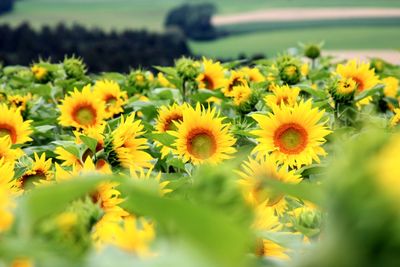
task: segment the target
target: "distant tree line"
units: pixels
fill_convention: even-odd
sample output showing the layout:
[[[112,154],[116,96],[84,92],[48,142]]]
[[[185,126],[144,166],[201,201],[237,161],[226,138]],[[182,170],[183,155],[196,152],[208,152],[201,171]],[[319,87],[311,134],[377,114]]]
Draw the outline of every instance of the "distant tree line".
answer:
[[[82,57],[88,67],[90,72],[111,71],[127,72],[132,67],[150,67],[156,65],[173,65],[174,59],[183,55],[191,56],[186,40],[179,32],[169,31],[163,34],[157,33],[150,33],[144,30],[139,31],[127,30],[119,33],[115,32],[107,33],[99,29],[89,30],[80,26],[67,27],[61,24],[53,28],[45,26],[39,31],[36,31],[27,24],[23,24],[16,28],[13,28],[7,25],[0,26],[0,61],[7,65],[12,65],[17,64],[28,65],[35,61],[40,57],[44,59],[51,58],[52,61],[62,61],[65,55],[74,55]]]
[[[0,15],[4,13],[10,12],[13,8],[14,0],[0,0]]]
[[[216,8],[214,4],[208,3],[202,3],[200,4],[184,4],[172,9],[167,15],[165,21],[165,27],[168,28],[174,27],[180,29],[185,35],[187,37],[194,40],[211,40],[221,36],[223,33],[219,31],[213,26],[211,21],[212,17],[216,12]]]

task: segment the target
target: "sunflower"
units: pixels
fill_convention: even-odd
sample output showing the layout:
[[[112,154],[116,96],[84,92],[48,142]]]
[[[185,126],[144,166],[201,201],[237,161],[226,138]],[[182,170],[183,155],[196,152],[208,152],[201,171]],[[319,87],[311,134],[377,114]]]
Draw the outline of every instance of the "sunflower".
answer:
[[[52,161],[51,159],[46,160],[46,154],[42,153],[40,157],[34,152],[34,159],[30,168],[17,180],[17,184],[18,188],[26,190],[32,188],[32,186],[40,183],[44,183],[50,181],[53,177],[53,172],[51,171]]]
[[[291,107],[283,105],[280,107],[272,107],[273,112],[267,115],[255,114],[252,116],[258,123],[261,129],[253,131],[253,134],[257,135],[259,143],[252,152],[258,153],[259,156],[267,156],[270,152],[274,158],[280,163],[286,164],[291,167],[299,167],[311,164],[313,161],[320,162],[319,156],[327,154],[321,146],[325,141],[324,137],[330,133],[330,132],[323,123],[318,123],[324,114],[324,111],[320,111],[316,108],[312,108],[312,103],[310,99],[306,102],[302,101]]]
[[[151,162],[152,158],[147,152],[143,151],[148,147],[146,138],[138,138],[144,134],[144,126],[142,125],[140,120],[135,120],[135,114],[133,113],[126,118],[125,120],[123,115],[118,126],[112,133],[112,149],[115,154],[117,158],[118,164],[125,168],[151,167]]]
[[[105,240],[106,243],[113,245],[125,251],[136,254],[140,257],[148,257],[152,255],[150,248],[150,243],[155,239],[155,234],[154,225],[150,222],[142,218],[139,219],[133,216],[130,216],[123,219],[122,224],[115,224],[110,227],[109,230],[112,233],[108,234],[109,240]]]
[[[399,84],[399,80],[394,77],[389,77],[382,79],[382,81],[385,86],[384,89],[384,95],[388,97],[396,98],[396,97],[398,93]]]
[[[11,139],[10,140],[9,136],[2,136],[4,137],[0,137],[0,159],[4,159],[5,162],[10,162],[12,163],[19,158],[24,154],[22,150],[20,149],[12,149],[11,146],[12,146]]]
[[[6,105],[2,104],[0,106],[0,137],[9,136],[11,139],[12,144],[22,144],[28,141],[33,140],[28,136],[32,133],[31,124],[31,120],[24,121],[20,113],[12,109],[9,109]]]
[[[9,228],[13,222],[14,216],[12,210],[15,204],[14,201],[13,193],[11,189],[14,175],[14,163],[9,162],[5,162],[4,159],[0,159],[0,171],[1,175],[0,184],[0,233],[1,233]]]
[[[79,164],[82,164],[80,158],[70,152],[64,148],[62,147],[56,147],[55,151],[54,151],[57,156],[56,155],[56,159],[62,161],[61,166],[71,166]]]
[[[393,127],[399,124],[400,120],[400,109],[398,108],[393,110],[394,114],[395,115],[391,118],[390,122],[390,126]]]
[[[391,137],[389,141],[381,150],[376,156],[371,159],[370,167],[373,169],[376,179],[374,179],[379,189],[390,199],[394,201],[393,203],[396,203],[397,210],[400,197],[400,185],[399,181],[400,173],[399,165],[400,153],[400,134],[396,133]]]
[[[183,105],[180,106],[176,104],[174,104],[170,106],[161,106],[158,110],[158,115],[155,126],[156,133],[164,133],[171,130],[176,130],[176,125],[173,123],[182,121],[183,117],[183,110],[185,106]],[[172,148],[165,146],[160,143],[156,141],[157,142],[155,142],[157,146],[161,146],[161,158],[163,158],[172,152]]]
[[[258,68],[254,68],[244,67],[239,70],[239,71],[245,74],[245,77],[251,82],[257,83],[266,81],[264,76],[260,71]]]
[[[345,96],[349,95],[354,92],[355,92],[357,87],[357,83],[351,78],[341,78],[343,79],[339,80],[337,85],[336,92],[337,96]]]
[[[244,86],[248,87],[248,84],[246,78],[245,80],[245,75],[244,73],[232,70],[230,73],[230,75],[229,79],[226,80],[226,83],[222,90],[225,96],[232,96],[232,94],[234,87],[239,86]]]
[[[181,124],[176,123],[178,128],[177,130],[170,133],[177,138],[174,144],[176,148],[176,153],[186,161],[190,160],[193,164],[210,163],[217,164],[223,160],[231,158],[231,154],[236,152],[235,148],[233,147],[236,141],[234,137],[229,132],[230,125],[222,122],[225,118],[219,118],[215,108],[211,109],[210,108],[206,109],[198,103],[195,109],[191,107],[186,108],[183,112],[183,120]]]
[[[40,81],[46,78],[47,74],[48,74],[48,70],[47,69],[43,67],[38,65],[39,64],[36,64],[31,67],[31,70],[36,80]]]
[[[96,96],[90,89],[90,85],[86,85],[80,93],[75,87],[74,92],[70,92],[70,95],[65,98],[62,103],[59,107],[61,114],[59,118],[60,124],[67,127],[72,126],[76,128],[83,128],[94,127],[98,126],[102,124],[103,120],[106,116],[105,111],[105,102],[101,100],[96,98]]]
[[[158,82],[162,87],[167,88],[176,88],[176,86],[169,81],[162,72],[160,72],[157,74],[157,78]]]
[[[168,193],[172,192],[172,190],[166,188],[169,183],[169,181],[162,181],[161,183],[161,172],[157,172],[159,173],[153,178],[153,167],[149,168],[151,169],[146,169],[146,170],[142,168],[136,169],[138,168],[131,168],[130,171],[130,176],[135,179],[140,180],[149,180],[153,179],[158,183],[160,196],[161,195],[162,196]]]
[[[234,105],[239,106],[244,103],[245,103],[250,99],[252,91],[251,91],[250,87],[247,86],[249,85],[241,85],[233,87],[233,89],[231,93],[232,98],[233,96]]]
[[[262,157],[257,160],[250,158],[240,166],[242,170],[238,172],[241,178],[239,183],[243,190],[246,200],[256,206],[262,203],[276,211],[280,215],[287,209],[287,203],[285,195],[272,191],[268,186],[267,182],[273,180],[279,181],[284,183],[295,184],[301,182],[301,177],[293,171],[288,171],[286,167],[279,167],[274,159],[270,157]]]
[[[108,80],[101,81],[97,81],[94,86],[93,91],[95,97],[105,103],[105,118],[110,118],[117,114],[123,112],[123,105],[126,104],[128,96],[126,91],[121,91],[119,84],[114,81]]]
[[[199,74],[196,80],[197,80],[199,84],[199,88],[206,89],[214,90],[223,87],[225,83],[224,73],[224,69],[220,63],[218,62],[213,62],[212,60],[208,60],[205,58],[203,58],[202,66],[203,70],[201,74]]]
[[[342,78],[347,79],[351,78],[357,85],[357,91],[360,92],[373,88],[379,81],[378,77],[375,74],[374,69],[371,69],[369,63],[358,63],[357,60],[351,60],[345,65],[339,64],[336,69],[336,73],[340,75]]]
[[[267,231],[270,232],[275,232],[281,229],[282,226],[277,217],[273,209],[265,205],[265,203],[261,203],[256,207],[255,212],[255,218],[254,222],[252,226],[255,230],[263,232]],[[285,260],[289,259],[287,254],[287,249],[272,241],[264,238],[260,238],[257,244],[255,254],[261,257],[270,257]]]
[[[32,95],[30,93],[28,94],[23,96],[21,95],[8,95],[7,98],[8,102],[10,107],[15,110],[19,110],[20,112],[24,112],[26,109],[27,102],[32,99]]]
[[[291,88],[287,85],[282,85],[284,86],[276,86],[272,89],[273,93],[269,95],[265,96],[264,100],[267,105],[272,108],[274,106],[282,106],[280,105],[294,106],[297,100],[297,98],[300,92],[300,88],[296,87]]]

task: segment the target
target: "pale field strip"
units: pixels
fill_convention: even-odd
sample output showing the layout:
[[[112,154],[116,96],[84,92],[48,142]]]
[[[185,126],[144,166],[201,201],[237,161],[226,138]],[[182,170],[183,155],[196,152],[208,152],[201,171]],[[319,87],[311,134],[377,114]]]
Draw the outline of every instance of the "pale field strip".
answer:
[[[217,15],[212,18],[213,25],[224,25],[245,23],[254,22],[272,22],[297,21],[328,20],[360,18],[377,18],[400,17],[400,8],[294,8],[290,9],[277,9],[263,10],[225,15]]]
[[[367,62],[372,58],[380,58],[390,63],[400,65],[400,51],[392,50],[324,50],[322,55],[329,55],[334,56],[337,60],[341,60],[358,59],[358,60]]]

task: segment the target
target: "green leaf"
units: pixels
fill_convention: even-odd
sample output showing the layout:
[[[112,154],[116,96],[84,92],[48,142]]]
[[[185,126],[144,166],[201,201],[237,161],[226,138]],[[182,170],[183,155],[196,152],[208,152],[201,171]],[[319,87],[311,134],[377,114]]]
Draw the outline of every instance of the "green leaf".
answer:
[[[41,126],[36,126],[35,129],[37,132],[44,133],[48,132],[48,131],[53,129],[57,127],[53,125],[43,125]]]
[[[152,133],[146,134],[146,137],[150,139],[155,140],[166,146],[171,147],[173,143],[174,143],[176,138],[168,133],[166,132],[164,133]]]
[[[80,135],[80,137],[79,137],[82,142],[88,146],[90,150],[94,153],[96,153],[97,141],[96,139],[89,137],[85,135]]]
[[[319,99],[326,99],[328,95],[325,91],[317,89],[317,90],[312,88],[308,85],[304,85],[301,84],[297,85],[301,90],[302,91],[307,93]]]
[[[165,67],[159,66],[155,66],[154,68],[168,75],[176,76],[177,74],[176,69],[172,67]]]
[[[357,102],[361,100],[370,96],[372,96],[376,94],[382,90],[383,89],[383,85],[377,85],[379,86],[375,86],[374,88],[362,91],[362,92],[355,96],[355,101]]]
[[[126,209],[131,212],[152,217],[161,225],[172,227],[183,237],[193,245],[196,249],[213,263],[212,266],[225,267],[232,267],[247,266],[244,261],[248,259],[246,256],[249,245],[250,237],[249,230],[241,228],[222,214],[209,208],[195,205],[185,200],[170,199],[162,198],[139,187],[131,181],[125,180],[120,188],[125,196],[129,196],[122,205]]]
[[[29,194],[25,194],[21,201],[19,208],[19,211],[23,217],[23,222],[20,222],[27,227],[33,227],[37,221],[55,213],[60,212],[72,201],[93,190],[96,186],[103,178],[99,176],[87,176],[69,180],[65,182],[41,187],[31,191]]]

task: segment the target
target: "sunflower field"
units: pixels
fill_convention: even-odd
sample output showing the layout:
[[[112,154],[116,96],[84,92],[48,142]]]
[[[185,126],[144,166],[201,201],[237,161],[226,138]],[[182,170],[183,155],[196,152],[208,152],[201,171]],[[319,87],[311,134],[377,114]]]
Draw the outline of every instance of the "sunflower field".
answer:
[[[376,58],[364,63],[358,60],[340,61],[331,57],[321,57],[320,46],[310,45],[297,54],[282,54],[274,58],[251,61],[244,60],[223,63],[210,59],[179,58],[169,67],[155,66],[153,70],[134,69],[129,73],[89,73],[81,58],[69,57],[58,63],[41,60],[29,66],[0,66],[0,266],[26,267],[49,266],[140,266],[229,267],[288,266],[309,267],[400,266],[400,133],[397,126],[400,120],[399,97],[400,67]]]

